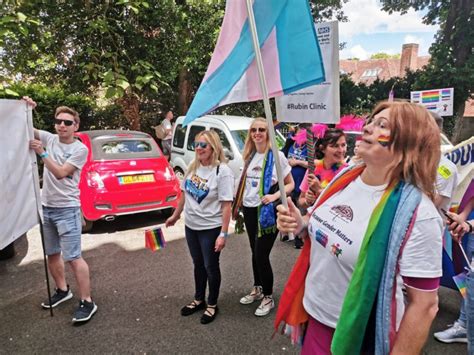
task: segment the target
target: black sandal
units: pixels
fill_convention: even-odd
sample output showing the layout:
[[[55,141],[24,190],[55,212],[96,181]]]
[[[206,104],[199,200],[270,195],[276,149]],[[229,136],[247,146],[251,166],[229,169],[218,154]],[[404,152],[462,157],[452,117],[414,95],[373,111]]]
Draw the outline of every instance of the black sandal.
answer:
[[[184,316],[188,316],[193,314],[198,311],[206,308],[206,305],[204,301],[198,304],[193,300],[192,302],[185,306],[181,309],[181,315]]]
[[[216,317],[219,309],[217,306],[218,305],[212,306],[208,305],[205,312],[204,313],[201,318],[201,324],[207,324],[212,322]],[[214,309],[214,314],[213,314],[208,310],[210,309]]]

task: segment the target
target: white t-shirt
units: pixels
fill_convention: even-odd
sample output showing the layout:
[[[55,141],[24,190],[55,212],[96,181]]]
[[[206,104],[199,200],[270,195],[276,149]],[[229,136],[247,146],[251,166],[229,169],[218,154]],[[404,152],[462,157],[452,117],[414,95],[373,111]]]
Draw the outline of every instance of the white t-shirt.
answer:
[[[345,295],[357,261],[362,241],[366,231],[371,214],[382,196],[385,186],[373,186],[365,185],[359,176],[355,181],[323,203],[311,216],[308,229],[311,240],[311,247],[310,266],[306,280],[303,304],[306,310],[311,316],[327,326],[335,328],[340,314]],[[426,278],[434,278],[442,275],[442,221],[435,206],[427,196],[423,195],[422,199],[418,208],[417,215],[411,234],[405,245],[399,264],[399,273],[397,277],[396,302],[397,329],[404,312],[404,304],[402,291],[403,281],[400,276]]]
[[[442,154],[438,167],[436,181],[436,193],[442,197],[442,202],[439,208],[449,212],[450,205],[452,196],[457,185],[458,175],[457,168],[455,164]]]
[[[194,230],[212,229],[222,225],[222,210],[221,201],[233,201],[233,194],[234,178],[232,170],[225,164],[221,164],[217,175],[217,166],[200,166],[194,174],[189,175],[181,182],[181,188],[185,194],[185,204],[184,208],[185,218],[185,225]]]
[[[243,198],[243,206],[248,207],[256,207],[261,204],[261,200],[259,196],[260,183],[265,155],[265,153],[255,153],[247,169],[247,173]],[[291,167],[289,164],[287,159],[282,152],[279,152],[279,156],[284,178],[291,173]],[[272,186],[278,181],[275,164],[274,163],[272,173]]]
[[[163,119],[161,123],[162,127],[166,130],[168,130],[172,129],[172,124],[170,120],[166,118],[164,119]],[[163,140],[171,140],[172,138],[172,132],[170,132],[169,131]]]
[[[80,206],[79,191],[79,185],[81,170],[87,159],[88,149],[84,144],[77,140],[70,144],[60,143],[58,135],[39,130],[39,137],[43,145],[51,158],[60,165],[67,163],[71,164],[77,168],[72,175],[58,180],[45,166],[43,174],[42,202],[44,206],[51,207],[75,207]]]

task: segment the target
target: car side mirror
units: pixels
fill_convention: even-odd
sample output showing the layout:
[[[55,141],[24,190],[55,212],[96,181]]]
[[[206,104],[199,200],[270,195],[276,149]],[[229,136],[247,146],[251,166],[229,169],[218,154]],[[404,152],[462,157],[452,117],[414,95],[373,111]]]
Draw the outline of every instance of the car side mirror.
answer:
[[[229,160],[233,160],[234,158],[234,154],[227,148],[225,148],[223,149],[225,157]]]

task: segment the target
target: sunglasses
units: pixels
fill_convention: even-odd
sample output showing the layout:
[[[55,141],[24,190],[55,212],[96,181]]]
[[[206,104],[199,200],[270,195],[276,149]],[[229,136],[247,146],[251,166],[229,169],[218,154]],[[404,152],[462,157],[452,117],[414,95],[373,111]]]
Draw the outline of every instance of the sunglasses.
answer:
[[[58,119],[54,119],[55,126],[56,125],[61,125],[63,122],[65,126],[72,126],[75,122],[70,120]]]
[[[251,133],[256,133],[258,131],[259,133],[263,133],[267,131],[267,128],[262,127],[254,128],[256,127],[250,129]]]
[[[208,144],[207,142],[194,142],[194,147],[197,148],[199,147],[203,149],[207,148]]]

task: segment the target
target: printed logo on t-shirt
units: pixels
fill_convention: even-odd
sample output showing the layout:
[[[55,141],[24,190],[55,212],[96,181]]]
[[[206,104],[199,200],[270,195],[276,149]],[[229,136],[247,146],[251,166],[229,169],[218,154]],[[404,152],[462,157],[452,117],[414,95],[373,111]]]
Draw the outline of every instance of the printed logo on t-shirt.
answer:
[[[67,158],[71,157],[72,154],[71,153],[67,153],[67,152],[63,154],[63,156],[65,159],[69,159]]]
[[[324,232],[319,229],[317,231],[316,229],[315,237],[316,241],[320,244],[325,248],[326,248],[328,241],[328,235],[324,233]]]
[[[209,192],[209,188],[207,185],[208,180],[206,179],[201,178],[198,176],[194,174],[191,178],[186,179],[185,184],[185,191],[191,195],[198,203],[201,203],[203,199],[207,196]]]
[[[335,218],[339,218],[343,221],[347,223],[352,221],[353,219],[353,212],[351,207],[346,205],[335,205],[330,209],[330,213],[335,216],[333,220],[335,220]]]
[[[331,251],[330,249],[331,254],[337,257],[338,259],[342,252],[342,248],[340,248],[340,244],[338,243],[333,243],[331,246]]]

